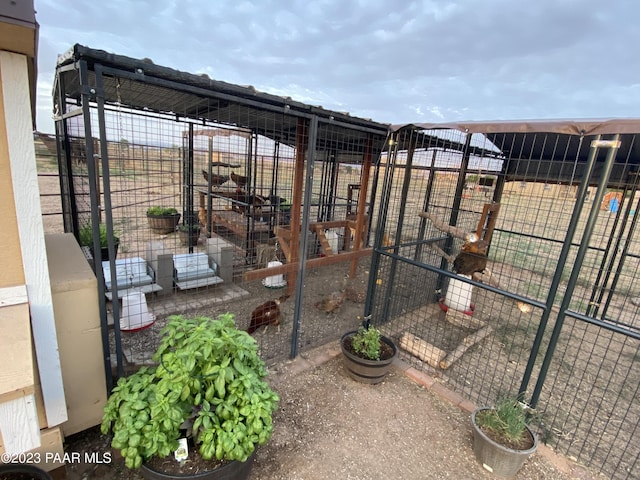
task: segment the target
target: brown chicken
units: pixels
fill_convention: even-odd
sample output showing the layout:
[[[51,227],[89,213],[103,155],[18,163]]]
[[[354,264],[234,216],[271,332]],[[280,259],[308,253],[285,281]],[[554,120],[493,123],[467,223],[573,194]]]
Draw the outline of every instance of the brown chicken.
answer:
[[[239,189],[245,187],[248,181],[248,177],[246,176],[242,176],[238,175],[233,172],[231,172],[230,177],[231,175],[231,180],[235,183]]]
[[[280,306],[288,297],[288,295],[284,295],[275,300],[271,300],[264,303],[255,308],[251,314],[251,318],[249,328],[248,326],[247,331],[250,335],[263,326],[265,327],[265,333],[269,325],[274,325],[279,327],[280,323],[281,311]]]
[[[337,291],[332,292],[314,305],[318,309],[323,311],[328,314],[333,313],[338,310],[346,298],[347,295],[345,289]]]
[[[460,252],[454,260],[453,265],[453,270],[458,274],[471,276],[476,272],[482,272],[486,269],[487,261],[487,252],[488,246],[486,241],[482,240],[479,240],[475,242],[465,242],[462,246]]]
[[[203,229],[207,229],[207,214],[206,210],[202,207],[200,207],[198,213],[198,218],[199,222]]]
[[[212,173],[211,178],[211,183],[212,187],[218,187],[225,183],[231,178],[227,175],[220,175]],[[209,180],[209,175],[207,171],[203,169],[202,172],[204,178],[207,182],[208,184]]]

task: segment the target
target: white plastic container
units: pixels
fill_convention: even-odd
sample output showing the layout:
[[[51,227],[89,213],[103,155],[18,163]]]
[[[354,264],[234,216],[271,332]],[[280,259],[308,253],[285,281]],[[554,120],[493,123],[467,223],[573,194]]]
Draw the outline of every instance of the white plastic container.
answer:
[[[268,288],[280,288],[286,285],[283,274],[278,274],[280,275],[275,275],[267,277],[263,280],[263,285]],[[275,267],[283,265],[281,261],[271,261],[267,263],[267,268]]]
[[[154,323],[155,319],[154,315],[149,313],[145,295],[140,292],[131,292],[122,298],[122,309],[120,321],[120,330],[125,331],[136,331],[147,327]]]
[[[445,305],[450,308],[464,312],[471,311],[471,301],[473,285],[452,277],[449,282],[445,298]],[[471,279],[471,276],[459,275],[457,276]]]
[[[331,248],[333,254],[337,254],[338,252],[339,241],[339,237],[336,231],[332,229],[330,229],[325,232],[325,236]]]

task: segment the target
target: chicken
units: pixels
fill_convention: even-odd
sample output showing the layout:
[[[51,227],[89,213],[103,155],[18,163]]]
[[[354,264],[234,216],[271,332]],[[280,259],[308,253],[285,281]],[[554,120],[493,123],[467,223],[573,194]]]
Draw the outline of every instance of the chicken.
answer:
[[[228,181],[230,177],[227,175],[223,175],[213,174],[212,172],[211,179],[211,183],[212,187],[218,187],[222,185]],[[203,169],[202,172],[204,178],[209,184],[209,176],[207,171]]]
[[[242,176],[238,175],[233,172],[231,172],[230,177],[231,175],[231,180],[235,183],[239,189],[243,188],[247,183],[248,181],[248,177],[246,176]]]
[[[280,306],[288,297],[288,295],[284,295],[275,300],[271,300],[264,303],[255,308],[251,314],[250,324],[246,331],[250,334],[253,333],[261,327],[264,326],[266,331],[269,325],[274,325],[279,327],[280,323],[281,311]]]
[[[328,314],[333,313],[338,310],[346,298],[347,295],[345,289],[342,290],[334,291],[315,304],[313,305],[318,309],[323,311]]]
[[[200,207],[198,212],[198,216],[199,222],[204,230],[207,226],[207,214],[206,210],[202,207]]]
[[[454,260],[453,265],[453,270],[458,274],[470,276],[477,272],[482,272],[486,269],[487,261],[487,250],[488,246],[486,241],[482,240],[465,242],[462,246],[461,251]]]

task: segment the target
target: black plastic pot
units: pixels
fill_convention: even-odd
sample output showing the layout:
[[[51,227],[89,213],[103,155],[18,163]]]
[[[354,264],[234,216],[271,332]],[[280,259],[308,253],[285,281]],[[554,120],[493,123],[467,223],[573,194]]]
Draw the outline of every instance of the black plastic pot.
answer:
[[[93,247],[89,247],[89,249],[93,258],[99,262],[106,261],[110,258],[109,257],[108,247],[105,247],[101,248],[100,253],[100,258],[96,258],[95,254],[94,253]],[[119,245],[119,241],[114,242],[114,253],[117,258],[118,249]]]
[[[22,464],[6,464],[4,465],[0,465],[0,478],[8,480],[52,480],[51,474],[39,468],[32,465]]]
[[[209,480],[246,480],[249,478],[256,453],[255,449],[251,456],[244,462],[233,461],[223,466],[210,471],[189,475],[170,474],[155,470],[147,464],[143,463],[141,467],[141,472],[143,477],[148,480],[182,480],[186,479]]]
[[[476,410],[472,413],[471,420],[473,431],[473,447],[476,458],[485,469],[500,477],[507,478],[513,478],[523,465],[526,460],[537,450],[538,444],[537,436],[527,426],[527,428],[533,439],[534,444],[531,448],[524,450],[518,450],[510,448],[496,442],[485,434],[476,423],[476,415],[482,411],[491,410],[487,406]]]
[[[390,369],[394,360],[397,356],[398,352],[397,348],[393,341],[387,337],[381,335],[381,340],[392,348],[394,353],[391,358],[383,360],[370,360],[359,357],[353,354],[344,347],[344,340],[349,337],[355,335],[356,331],[350,331],[343,335],[340,342],[343,355],[343,362],[348,374],[352,379],[369,384],[376,384],[382,382],[384,378]]]

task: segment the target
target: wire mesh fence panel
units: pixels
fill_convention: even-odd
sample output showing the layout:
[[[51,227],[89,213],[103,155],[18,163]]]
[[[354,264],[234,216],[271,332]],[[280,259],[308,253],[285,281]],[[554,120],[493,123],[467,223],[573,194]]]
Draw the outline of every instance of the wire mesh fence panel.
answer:
[[[640,382],[638,370],[639,341],[601,327],[569,318],[565,323],[542,395],[536,411],[535,422],[543,439],[551,446],[586,465],[598,470],[612,478],[620,479],[633,478],[637,471],[639,448],[634,439],[638,434],[640,414],[640,408],[637,402]]]
[[[271,362],[340,337],[347,323],[356,325],[364,302],[369,249],[370,216],[373,211],[375,164],[387,133],[385,125],[241,87],[78,46],[58,63],[55,99],[61,114],[56,122],[59,162],[63,188],[65,229],[79,237],[82,226],[100,222],[111,249],[116,245],[118,251],[92,258],[110,327],[108,332],[112,357],[129,370],[151,362],[162,326],[171,314],[214,316],[229,311],[235,315],[237,327],[247,330],[258,341],[263,358]],[[102,230],[91,229],[89,242],[93,244]]]
[[[390,138],[390,149],[383,154],[383,176],[376,230],[386,233],[376,236],[373,268],[366,313],[400,344],[402,359],[428,372],[478,405],[492,405],[500,397],[517,395],[537,409],[532,419],[542,438],[566,454],[614,478],[633,478],[639,451],[629,439],[637,431],[639,418],[636,404],[639,330],[637,279],[637,166],[640,160],[635,134],[617,134],[615,128],[588,137],[556,126],[511,129],[508,124],[399,128]]]

